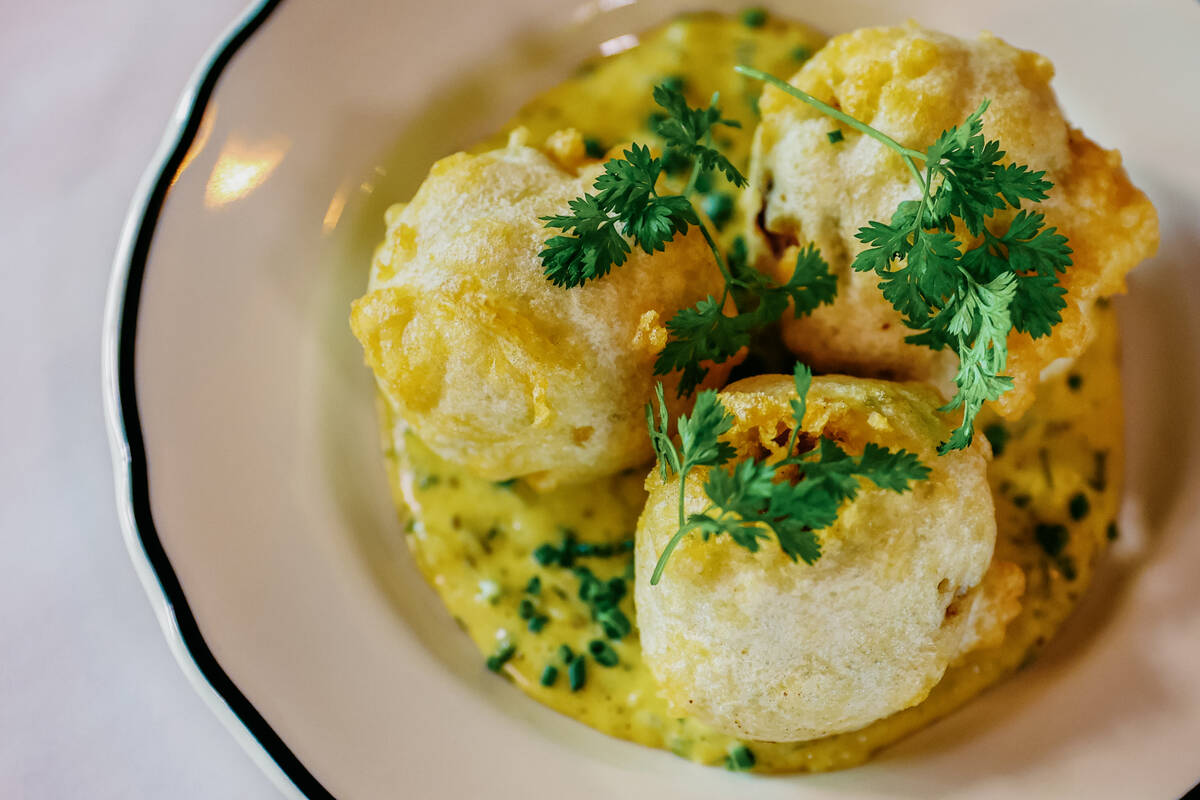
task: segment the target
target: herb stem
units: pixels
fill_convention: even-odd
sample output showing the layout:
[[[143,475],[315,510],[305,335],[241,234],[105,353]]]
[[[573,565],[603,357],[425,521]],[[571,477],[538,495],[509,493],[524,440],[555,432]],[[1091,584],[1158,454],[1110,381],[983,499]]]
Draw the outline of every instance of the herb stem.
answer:
[[[729,272],[722,255],[714,239],[708,229],[705,223],[701,221],[698,226],[709,246],[715,258],[726,285],[726,291],[728,291],[728,287],[734,283],[734,280]]]
[[[791,95],[816,108],[823,113],[879,141],[903,156],[925,160],[926,156],[922,152],[905,147],[882,132],[829,105],[807,93],[768,73],[740,64],[734,67],[735,71],[745,76],[765,82]]]
[[[671,538],[660,555],[650,580],[651,585],[657,585],[665,568],[666,563],[684,536],[697,526],[693,523],[682,524]],[[680,504],[682,517],[682,513],[686,476],[681,476]]]
[[[694,191],[700,175],[702,171],[702,165],[700,159],[696,159],[694,163],[688,180],[682,194],[686,198],[690,199],[691,195]]]

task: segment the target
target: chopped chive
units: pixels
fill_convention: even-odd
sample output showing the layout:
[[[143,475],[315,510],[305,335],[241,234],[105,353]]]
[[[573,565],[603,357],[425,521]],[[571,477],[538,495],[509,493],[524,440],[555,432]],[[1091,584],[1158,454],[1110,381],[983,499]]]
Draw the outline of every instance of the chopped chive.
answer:
[[[570,567],[573,565],[576,553],[577,545],[574,531],[565,527],[559,528],[563,538],[561,546],[558,551],[559,555],[558,562],[562,567]]]
[[[631,632],[632,626],[626,615],[618,608],[614,607],[597,612],[597,620],[606,636],[611,639],[618,640]]]
[[[498,673],[507,662],[512,658],[516,651],[515,645],[511,643],[507,643],[500,648],[496,653],[486,659],[486,665],[489,670]]]
[[[1083,386],[1083,379],[1081,375],[1074,373],[1068,374],[1067,383],[1068,387],[1073,391],[1077,391]]]
[[[536,608],[531,600],[524,598],[520,602],[518,608],[518,614],[522,620],[528,620],[534,617],[536,613]]]
[[[584,143],[585,153],[589,158],[598,159],[603,158],[606,153],[606,149],[598,139],[591,137],[584,137]]]
[[[739,744],[729,752],[726,758],[725,763],[726,768],[732,771],[744,771],[753,768],[756,762],[755,756],[751,750],[744,745]]]
[[[548,566],[558,562],[560,555],[558,549],[549,544],[544,544],[533,550],[533,557],[541,566]]]
[[[1030,495],[1026,494],[1020,494],[1022,495],[1017,495],[1012,498],[1013,505],[1019,508],[1025,508],[1029,506],[1032,499]]]
[[[527,584],[525,591],[532,595],[536,595],[540,594],[542,586],[540,576],[534,575]]]
[[[561,644],[558,650],[558,656],[565,664],[569,664],[575,657],[574,653],[567,644]]]
[[[812,55],[811,50],[806,46],[800,45],[792,49],[791,54],[792,58],[797,61],[807,61]]]
[[[996,458],[1002,455],[1009,440],[1011,435],[1006,426],[1002,423],[997,422],[989,425],[984,428],[983,432],[992,447],[993,454]]]
[[[1077,576],[1076,566],[1074,561],[1069,555],[1063,555],[1057,561],[1057,565],[1064,578],[1069,581],[1075,580]]]
[[[584,685],[586,681],[586,659],[581,656],[572,660],[568,666],[568,684],[571,691],[575,692],[581,689]]]
[[[1052,557],[1057,557],[1061,555],[1067,544],[1069,537],[1068,529],[1064,525],[1039,523],[1034,530],[1034,537],[1046,554]]]
[[[518,479],[516,478],[511,478],[509,479],[493,482],[493,486],[497,488],[511,490],[515,485]]]
[[[1109,541],[1117,540],[1119,534],[1118,524],[1114,521],[1109,523],[1106,529],[1106,536]]]
[[[556,682],[558,675],[558,669],[553,665],[546,665],[541,675],[540,680],[541,685],[545,687],[550,687]]]
[[[1090,511],[1090,503],[1087,496],[1081,492],[1074,495],[1070,500],[1068,506],[1068,510],[1072,520],[1078,521],[1087,516]]]
[[[616,666],[619,662],[619,658],[616,652],[605,640],[595,639],[590,642],[588,646],[589,651],[597,662],[603,666],[608,667]]]
[[[827,132],[827,136],[828,140],[831,144],[835,144],[844,141],[844,136],[841,130],[835,129]]]
[[[440,476],[433,474],[424,474],[417,480],[417,488],[421,490],[428,489],[440,483]]]
[[[673,92],[684,92],[686,85],[686,81],[684,77],[679,75],[671,75],[663,78],[658,84]]]
[[[527,627],[530,632],[535,633],[540,633],[549,621],[549,617],[543,614],[538,614],[529,619]]]
[[[766,23],[768,15],[764,9],[755,7],[757,8],[749,8],[744,10],[741,15],[741,22],[746,26],[752,28],[760,28]]]

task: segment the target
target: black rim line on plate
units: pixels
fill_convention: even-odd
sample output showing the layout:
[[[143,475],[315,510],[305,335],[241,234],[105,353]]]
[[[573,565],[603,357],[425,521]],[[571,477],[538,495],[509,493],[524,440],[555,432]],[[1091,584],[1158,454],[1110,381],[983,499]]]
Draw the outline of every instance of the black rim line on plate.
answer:
[[[156,530],[150,502],[148,468],[136,393],[136,342],[139,305],[148,257],[157,223],[173,178],[193,142],[209,102],[227,64],[262,25],[283,0],[267,0],[230,35],[208,65],[190,103],[187,117],[172,151],[158,173],[140,221],[126,268],[126,280],[119,316],[116,360],[118,404],[122,436],[126,446],[130,504],[137,538],[154,573],[188,655],[207,682],[298,790],[315,800],[334,797],[300,761],[220,665],[206,643]]]
[[[155,574],[189,656],[209,684],[294,785],[307,797],[336,800],[290,749],[219,664],[204,639],[173,568],[158,536],[150,506],[148,469],[136,396],[135,368],[137,321],[144,275],[156,225],[173,178],[195,138],[208,103],[226,66],[283,1],[266,0],[228,39],[209,64],[191,102],[186,122],[169,157],[160,169],[142,215],[126,270],[126,279],[118,325],[117,366],[117,388],[122,436],[126,446],[130,488],[130,500],[136,535]],[[1200,798],[1200,782],[1181,799]]]

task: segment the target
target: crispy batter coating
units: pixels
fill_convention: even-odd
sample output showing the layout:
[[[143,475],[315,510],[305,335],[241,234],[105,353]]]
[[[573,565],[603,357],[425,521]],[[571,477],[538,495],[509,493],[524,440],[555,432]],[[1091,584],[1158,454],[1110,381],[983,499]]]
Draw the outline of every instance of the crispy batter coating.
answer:
[[[1014,48],[988,33],[971,42],[910,25],[904,27],[863,29],[834,38],[791,79],[792,84],[884,132],[908,147],[925,148],[944,130],[961,123],[986,97],[992,102],[984,117],[984,135],[999,140],[1011,160],[1045,172],[1054,185],[1047,200],[1035,206],[1069,239],[1075,265],[1064,275],[1068,306],[1052,336],[1034,340],[1026,334],[1010,334],[1008,369],[1016,385],[994,405],[1002,415],[1017,416],[1029,406],[1041,375],[1054,361],[1078,357],[1095,336],[1088,311],[1096,300],[1125,290],[1124,275],[1157,249],[1157,216],[1146,196],[1131,184],[1116,150],[1104,150],[1067,124],[1049,84],[1054,68],[1043,56]],[[772,87],[761,98],[762,122],[756,133],[746,204],[752,244],[759,268],[782,279],[790,275],[798,247],[815,241],[840,281],[837,301],[808,317],[784,322],[787,346],[817,369],[908,380],[930,380],[952,394],[955,356],[904,343],[907,331],[898,313],[880,296],[875,274],[851,272],[850,264],[863,245],[854,238],[857,230],[871,220],[887,221],[900,201],[917,197],[919,189],[898,156],[874,140],[847,128],[842,143],[831,144],[826,133],[839,126],[816,110]],[[997,212],[998,224],[1005,225],[1015,212]]]
[[[648,461],[651,455],[642,409],[652,394],[654,361],[667,339],[664,323],[679,309],[720,291],[722,279],[700,233],[693,232],[651,256],[638,250],[606,277],[572,290],[554,286],[544,277],[538,254],[550,234],[538,217],[566,211],[568,200],[588,192],[600,166],[595,160],[582,163],[583,145],[577,131],[553,135],[545,152],[524,145],[519,131],[507,148],[476,155],[459,153],[437,162],[409,205],[389,209],[387,234],[374,259],[370,291],[352,305],[351,324],[382,389],[405,422],[437,454],[494,481],[522,476],[540,488],[607,474]],[[675,378],[664,379],[668,396],[674,397]],[[716,369],[710,379],[722,380],[727,370]]]
[[[793,562],[771,541],[754,554],[723,536],[705,542],[695,533],[680,543],[657,586],[648,583],[659,553],[678,527],[677,481],[662,482],[656,469],[647,480],[649,499],[638,525],[636,544],[636,600],[644,657],[672,708],[740,738],[795,742],[859,728],[923,700],[950,664],[971,649],[1000,643],[1006,623],[1017,613],[1025,577],[1019,566],[992,562],[997,527],[985,469],[991,453],[982,436],[970,449],[939,457],[935,450],[954,425],[935,410],[941,401],[928,386],[833,376],[814,379],[802,430],[811,437],[828,436],[856,453],[869,441],[917,453],[934,472],[902,495],[866,484],[856,500],[844,506],[835,525],[820,533],[823,555],[813,566]],[[791,419],[788,400],[795,395],[790,377],[766,375],[739,381],[722,392],[721,398],[736,420],[729,437],[741,457],[750,452],[781,456]],[[703,470],[696,470],[686,485],[687,513],[704,510]]]

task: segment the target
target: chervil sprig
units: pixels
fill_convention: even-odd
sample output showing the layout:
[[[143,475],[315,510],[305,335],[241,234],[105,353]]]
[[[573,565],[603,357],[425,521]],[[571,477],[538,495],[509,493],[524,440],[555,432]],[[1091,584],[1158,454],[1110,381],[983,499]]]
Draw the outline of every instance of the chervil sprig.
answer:
[[[908,490],[911,482],[927,478],[930,471],[914,454],[868,443],[861,454],[853,457],[832,440],[821,436],[815,448],[797,453],[796,449],[812,377],[809,367],[797,363],[793,377],[797,395],[789,402],[794,419],[783,458],[752,457],[730,464],[737,452],[720,438],[731,429],[734,421],[713,390],[699,392],[692,415],[678,418],[680,444],[677,448],[668,433],[669,421],[661,385],[657,389],[657,420],[653,408],[647,405],[647,419],[663,482],[677,475],[679,482],[679,528],[662,550],[650,581],[656,585],[673,551],[688,533],[698,530],[704,539],[727,533],[734,542],[756,553],[762,540],[773,534],[785,555],[812,565],[822,552],[817,532],[834,523],[843,502],[856,498],[863,478],[884,489],[900,492]],[[703,489],[710,504],[703,512],[685,514],[686,476],[694,467],[710,467]]]
[[[989,105],[987,99],[960,125],[947,130],[923,152],[903,146],[885,134],[773,76],[739,65],[736,71],[776,87],[887,146],[899,155],[919,186],[920,199],[900,202],[889,222],[871,221],[855,234],[867,247],[857,255],[851,267],[857,271],[874,271],[880,278],[879,289],[915,333],[906,340],[938,350],[949,346],[959,357],[955,396],[943,410],[963,409],[962,424],[940,448],[943,453],[972,444],[975,418],[984,403],[996,400],[1012,387],[1012,379],[1003,374],[1007,361],[1007,338],[1011,329],[1038,338],[1049,334],[1066,306],[1059,274],[1072,264],[1066,237],[1046,225],[1044,215],[1021,209],[1001,234],[986,227],[998,209],[1020,209],[1022,201],[1041,202],[1053,186],[1043,173],[1023,165],[999,163],[1005,155],[998,142],[983,137],[983,116]]]
[[[676,234],[686,232],[688,226],[700,224],[691,202],[681,195],[658,195],[656,185],[663,169],[661,158],[652,156],[649,148],[635,144],[624,152],[624,159],[610,159],[594,183],[597,194],[586,194],[569,202],[571,214],[542,217],[547,227],[560,229],[566,234],[550,238],[539,255],[544,265],[546,277],[555,284],[569,288],[606,275],[613,266],[622,266],[631,250],[627,237],[648,253],[662,250]]]
[[[652,126],[663,142],[663,156],[653,156],[649,148],[635,143],[618,159],[610,159],[594,183],[595,192],[569,201],[570,214],[542,217],[547,226],[564,232],[549,239],[539,255],[549,281],[568,288],[602,277],[625,262],[634,245],[649,253],[663,250],[667,243],[693,226],[699,229],[712,251],[725,283],[720,297],[709,296],[692,307],[681,310],[667,322],[668,342],[655,363],[655,374],[664,375],[677,370],[681,372],[676,392],[681,396],[692,393],[709,373],[705,362],[723,363],[749,344],[753,333],[778,320],[791,304],[797,315],[811,313],[819,304],[830,302],[836,293],[836,280],[817,250],[811,246],[800,253],[789,281],[779,286],[751,268],[733,272],[690,199],[700,175],[716,169],[738,188],[746,184],[743,175],[712,143],[712,130],[719,125],[739,127],[737,120],[722,119],[715,95],[707,108],[690,108],[678,87],[665,83],[654,88],[654,99],[667,113]],[[692,173],[682,194],[662,194],[657,188],[667,162],[691,161]],[[732,294],[734,315],[725,314]]]
[[[701,362],[721,363],[749,345],[753,333],[779,320],[790,304],[796,316],[809,314],[821,304],[831,302],[836,295],[837,283],[827,264],[813,245],[799,252],[791,278],[782,285],[776,284],[754,269],[747,269],[732,276],[721,299],[710,296],[690,308],[682,309],[667,322],[669,340],[655,363],[655,374],[664,375],[676,370],[681,371],[677,392],[681,396],[691,393],[706,377],[708,370]],[[732,289],[738,289],[743,306],[756,301],[757,305],[738,309],[738,313],[730,317],[722,311]]]
[[[701,227],[723,273],[727,270],[723,258],[689,198],[699,174],[710,169],[719,169],[734,186],[743,187],[746,178],[712,145],[712,128],[717,125],[740,127],[740,122],[721,118],[716,94],[707,109],[690,108],[678,88],[664,83],[654,88],[654,99],[668,114],[654,123],[655,132],[664,140],[664,157],[655,157],[647,146],[634,144],[623,152],[623,157],[608,160],[592,186],[597,192],[569,201],[570,214],[542,217],[547,227],[561,229],[565,234],[550,238],[539,255],[549,281],[568,288],[605,276],[615,266],[622,266],[631,250],[629,239],[647,253],[664,250],[666,243],[692,226]],[[693,162],[692,175],[683,194],[661,194],[657,187],[667,161],[681,158]]]

